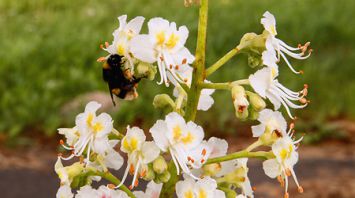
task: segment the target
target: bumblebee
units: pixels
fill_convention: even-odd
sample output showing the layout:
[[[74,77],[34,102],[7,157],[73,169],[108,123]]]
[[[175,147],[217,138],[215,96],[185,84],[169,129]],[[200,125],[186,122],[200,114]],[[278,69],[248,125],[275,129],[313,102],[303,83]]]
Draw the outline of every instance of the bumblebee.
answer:
[[[137,78],[132,75],[130,69],[124,69],[123,65],[124,63],[123,57],[116,54],[114,54],[109,56],[103,65],[103,77],[104,81],[108,83],[108,87],[114,107],[116,105],[113,96],[114,95],[122,99],[128,100],[132,100],[138,97],[138,92],[137,94],[136,88],[141,79],[142,78]]]

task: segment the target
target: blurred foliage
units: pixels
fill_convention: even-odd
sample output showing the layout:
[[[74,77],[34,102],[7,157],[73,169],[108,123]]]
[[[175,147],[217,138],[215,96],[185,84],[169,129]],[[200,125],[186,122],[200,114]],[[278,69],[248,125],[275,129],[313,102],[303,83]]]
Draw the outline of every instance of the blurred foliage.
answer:
[[[30,127],[44,131],[49,135],[55,133],[55,128],[74,117],[61,117],[60,110],[64,104],[81,94],[97,90],[106,91],[107,89],[101,78],[101,65],[96,62],[97,57],[105,55],[98,47],[100,43],[112,40],[111,32],[118,26],[117,16],[128,13],[129,19],[140,14],[148,19],[159,15],[180,25],[186,24],[190,31],[190,37],[187,44],[191,51],[195,50],[197,26],[197,7],[185,8],[182,0],[108,0],[104,1],[94,0],[24,0],[20,1],[0,0],[0,80],[0,132],[14,136]],[[292,45],[311,41],[314,54],[310,59],[301,62],[292,60],[294,66],[305,71],[304,76],[297,76],[291,73],[285,64],[281,65],[281,82],[295,90],[301,90],[304,83],[309,83],[311,104],[301,115],[298,111],[296,116],[318,123],[329,117],[346,116],[355,116],[355,68],[353,64],[355,60],[355,24],[353,18],[355,18],[355,1],[345,0],[270,0],[266,1],[254,0],[211,0],[208,36],[207,65],[211,64],[237,44],[244,33],[249,32],[262,33],[260,19],[265,10],[271,11],[277,18],[279,38]],[[156,118],[161,117],[161,113],[156,111],[151,104],[155,94],[169,89],[157,86],[155,82],[143,81],[139,89],[141,98],[132,102],[124,102],[115,116],[115,125],[122,127],[135,121],[148,127]],[[209,129],[214,130],[223,127],[223,132],[235,132],[234,128],[224,127],[235,121],[234,112],[229,93],[220,91],[214,94],[216,103],[209,113],[200,113],[201,122],[207,123]],[[222,68],[219,73],[211,76],[211,81],[218,82],[246,78],[253,70],[247,67],[246,56],[240,55]],[[143,32],[147,31],[145,26]]]

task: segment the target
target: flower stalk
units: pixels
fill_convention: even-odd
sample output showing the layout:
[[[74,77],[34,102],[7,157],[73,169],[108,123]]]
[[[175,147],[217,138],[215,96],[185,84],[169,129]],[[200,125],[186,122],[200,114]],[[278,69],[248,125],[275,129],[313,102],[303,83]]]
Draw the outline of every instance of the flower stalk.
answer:
[[[273,158],[274,156],[272,152],[258,151],[254,152],[250,152],[246,150],[242,150],[242,151],[237,152],[226,155],[221,157],[211,158],[207,160],[206,165],[209,164],[217,163],[225,161],[227,161],[240,158],[259,158],[265,160]]]
[[[231,50],[221,58],[215,63],[207,69],[206,70],[206,77],[207,77],[212,74],[216,71],[232,58],[236,55],[240,53],[240,51],[238,47],[236,47]]]
[[[197,44],[196,52],[195,57],[194,68],[192,80],[191,87],[188,93],[188,97],[185,118],[187,120],[195,120],[197,109],[198,104],[201,92],[201,87],[198,85],[202,84],[206,76],[205,73],[205,62],[206,42],[207,32],[208,10],[208,0],[201,0],[201,6],[199,12],[199,18]]]

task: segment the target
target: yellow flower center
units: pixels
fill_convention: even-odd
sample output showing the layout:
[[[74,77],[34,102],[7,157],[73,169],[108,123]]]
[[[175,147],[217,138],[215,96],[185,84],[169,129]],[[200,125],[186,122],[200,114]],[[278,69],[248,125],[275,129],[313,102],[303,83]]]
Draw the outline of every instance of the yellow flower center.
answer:
[[[94,116],[92,113],[89,113],[87,117],[87,121],[86,119],[87,123],[87,125],[90,126],[92,126],[92,123]]]
[[[204,189],[200,189],[198,194],[198,198],[207,198],[207,194],[205,190]]]
[[[93,128],[94,133],[100,132],[104,127],[103,126],[101,123],[98,122],[94,124],[92,128]]]
[[[174,48],[179,40],[179,37],[173,33],[174,34],[171,34],[166,44],[167,47],[171,49],[172,48]]]
[[[117,47],[117,54],[121,56],[124,56],[125,54],[125,49],[123,45],[121,44],[120,43]]]
[[[156,34],[157,45],[163,45],[165,40],[165,32],[163,31],[160,32]]]
[[[193,194],[192,190],[190,190],[184,193],[184,198],[194,198],[194,194]]]
[[[182,132],[181,127],[180,129],[180,125],[179,127],[178,125],[174,127],[173,130],[173,136],[174,140],[178,141],[180,139]]]
[[[270,29],[270,30],[273,35],[277,35],[277,32],[275,26],[272,26]]]
[[[188,132],[188,133],[185,137],[181,138],[181,140],[184,144],[188,144],[192,142],[194,140],[194,136],[190,133],[192,132]]]
[[[133,137],[129,139],[129,140],[125,138],[123,141],[123,147],[130,152],[131,152],[137,149],[138,145],[138,140],[135,138]]]

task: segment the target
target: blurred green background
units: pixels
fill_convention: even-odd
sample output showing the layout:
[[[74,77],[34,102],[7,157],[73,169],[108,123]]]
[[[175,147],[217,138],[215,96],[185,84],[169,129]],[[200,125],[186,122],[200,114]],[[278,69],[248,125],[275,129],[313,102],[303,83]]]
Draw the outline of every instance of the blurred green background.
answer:
[[[94,0],[24,0],[20,1],[8,0],[0,0],[0,127],[0,133],[5,139],[29,133],[35,130],[48,135],[54,135],[58,126],[69,126],[73,123],[75,114],[79,113],[82,109],[73,109],[69,115],[61,113],[64,105],[83,94],[96,91],[107,91],[107,87],[101,76],[101,64],[95,62],[97,58],[106,54],[98,48],[100,43],[112,40],[112,31],[118,27],[117,17],[126,13],[130,19],[138,15],[146,17],[147,21],[153,17],[160,16],[181,25],[186,25],[191,30],[187,45],[193,53],[195,49],[198,11],[196,6],[185,9],[182,0],[109,0],[104,1]],[[305,82],[310,85],[309,98],[312,102],[307,109],[294,113],[302,119],[304,130],[321,126],[324,121],[332,119],[354,118],[355,114],[355,53],[354,49],[355,39],[355,0],[266,0],[211,0],[208,33],[207,65],[211,65],[228,51],[238,44],[243,34],[249,32],[261,33],[263,29],[259,21],[266,9],[274,14],[277,20],[278,37],[291,45],[311,41],[314,52],[310,59],[303,61],[291,60],[295,68],[304,70],[305,74],[301,76],[294,75],[285,64],[281,65],[280,81],[293,90],[300,90]],[[123,128],[128,124],[138,124],[148,127],[158,118],[162,116],[161,112],[155,110],[151,104],[155,94],[170,90],[159,86],[155,82],[143,81],[139,88],[140,98],[132,102],[123,102],[119,105],[118,110],[113,113],[116,127]],[[215,104],[209,113],[200,113],[200,122],[204,122],[211,131],[218,131],[225,133],[233,133],[237,130],[233,127],[236,121],[229,93],[219,91],[214,94]],[[221,82],[246,78],[253,70],[247,66],[247,56],[239,55],[227,64],[209,79],[215,82]],[[148,31],[144,27],[143,32]]]

